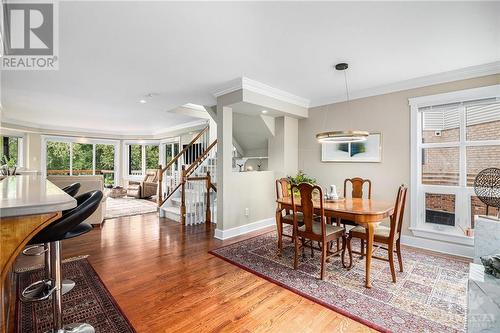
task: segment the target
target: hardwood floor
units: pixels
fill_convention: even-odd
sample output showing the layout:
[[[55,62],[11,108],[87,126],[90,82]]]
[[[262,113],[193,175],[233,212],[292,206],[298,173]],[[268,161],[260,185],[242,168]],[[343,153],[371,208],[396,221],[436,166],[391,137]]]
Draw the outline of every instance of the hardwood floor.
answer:
[[[350,332],[374,332],[374,330],[241,269],[209,254],[208,250],[238,241],[246,237],[223,242],[212,237],[213,231],[207,231],[204,225],[193,227],[183,227],[177,223],[161,218],[154,214],[126,217],[106,221],[101,229],[95,229],[85,235],[63,242],[63,258],[88,254],[90,261],[122,309],[138,332]]]

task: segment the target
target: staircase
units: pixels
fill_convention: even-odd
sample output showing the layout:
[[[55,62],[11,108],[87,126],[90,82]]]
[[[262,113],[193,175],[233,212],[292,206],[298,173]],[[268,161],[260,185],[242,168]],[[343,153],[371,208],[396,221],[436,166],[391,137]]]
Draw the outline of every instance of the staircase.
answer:
[[[216,185],[216,169],[217,139],[209,144],[209,127],[207,126],[163,168],[159,167],[159,175],[158,204],[160,211],[160,215],[187,225],[216,223],[217,190]]]

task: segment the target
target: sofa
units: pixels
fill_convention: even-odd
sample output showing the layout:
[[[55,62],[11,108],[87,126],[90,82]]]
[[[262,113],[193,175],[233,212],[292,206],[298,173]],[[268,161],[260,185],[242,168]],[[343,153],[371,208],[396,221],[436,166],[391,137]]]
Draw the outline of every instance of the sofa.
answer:
[[[104,192],[104,179],[102,175],[90,176],[78,176],[56,175],[50,175],[46,178],[57,186],[61,188],[77,182],[81,184],[81,186],[77,195],[85,193],[91,191],[98,190],[103,191],[103,198],[100,205],[97,209],[86,221],[94,226],[100,227],[104,220],[106,209],[106,204],[107,196]]]

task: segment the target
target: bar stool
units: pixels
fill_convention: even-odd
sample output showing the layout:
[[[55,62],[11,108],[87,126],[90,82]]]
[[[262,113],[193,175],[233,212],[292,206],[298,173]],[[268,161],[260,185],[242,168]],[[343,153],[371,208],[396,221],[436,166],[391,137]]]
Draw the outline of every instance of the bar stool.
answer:
[[[101,191],[93,191],[75,197],[78,205],[74,208],[63,212],[63,216],[55,222],[45,228],[33,238],[33,241],[39,243],[49,243],[51,274],[52,286],[49,292],[49,298],[52,294],[53,312],[53,332],[62,333],[92,333],[96,331],[90,324],[78,323],[67,325],[63,325],[62,314],[62,284],[63,280],[62,273],[61,257],[62,253],[61,246],[61,241],[67,239],[79,236],[91,230],[92,226],[84,221],[94,213],[98,207],[102,199],[103,195]]]
[[[43,254],[44,256],[45,277],[41,280],[35,282],[26,287],[21,294],[22,301],[37,301],[46,299],[50,297],[51,281],[50,249],[48,243],[42,244],[36,243],[33,239],[27,244],[31,246],[27,246],[22,252],[25,256],[39,256]],[[81,183],[74,183],[61,189],[73,198],[77,194],[81,186]],[[74,281],[67,279],[63,281],[63,294],[65,294],[71,290],[72,290],[75,285]],[[37,253],[32,251],[38,249]]]

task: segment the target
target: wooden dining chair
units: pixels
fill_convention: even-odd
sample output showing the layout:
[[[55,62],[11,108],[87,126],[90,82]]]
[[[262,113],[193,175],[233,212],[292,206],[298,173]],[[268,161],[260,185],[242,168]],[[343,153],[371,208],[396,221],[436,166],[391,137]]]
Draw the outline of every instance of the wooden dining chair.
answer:
[[[279,204],[276,211],[277,226],[278,236],[278,248],[281,255],[283,245],[282,244],[283,237],[288,237],[293,239],[293,235],[285,234],[284,235],[283,230],[284,224],[291,225],[293,226],[293,212],[288,209],[282,209]],[[277,199],[290,198],[291,196],[290,186],[291,186],[289,179],[286,178],[276,179],[276,193]],[[303,224],[302,219],[302,213],[299,212],[297,218],[300,226]]]
[[[365,183],[367,184],[368,192],[367,199],[371,199],[372,184],[371,180],[358,177],[348,178],[344,180],[343,197],[347,199],[347,187],[350,182],[352,191],[351,192],[351,198],[363,198],[364,196],[363,188]],[[346,225],[357,226],[357,224],[353,221],[337,218],[337,224],[346,227]],[[364,253],[364,240],[361,240],[361,253]],[[339,246],[337,243],[337,250],[339,250]]]
[[[292,194],[293,219],[295,252],[294,255],[294,269],[297,269],[298,263],[298,252],[301,247],[304,257],[304,248],[308,239],[311,250],[311,255],[313,255],[313,241],[318,242],[322,253],[321,262],[321,280],[324,280],[324,268],[328,257],[338,254],[340,251],[331,252],[328,245],[330,242],[337,241],[342,237],[342,250],[345,250],[345,228],[327,223],[323,205],[323,195],[321,187],[307,183],[290,186],[293,194],[296,189],[300,194],[300,209],[302,213],[303,226],[299,226],[299,208],[295,198]],[[315,213],[313,195],[314,190],[319,192],[319,213]],[[299,238],[302,243],[299,245]]]
[[[394,252],[396,252],[398,257],[399,267],[400,272],[403,272],[403,266],[400,241],[401,241],[401,230],[403,219],[406,199],[407,189],[404,185],[401,185],[398,190],[394,210],[390,218],[390,227],[380,226],[380,225],[376,227],[374,237],[374,243],[385,244],[388,248],[380,247],[388,251],[388,259],[375,256],[371,257],[389,262],[393,282],[396,283],[396,277],[394,265]],[[364,255],[364,253],[352,251],[351,244],[352,238],[358,238],[367,241],[366,229],[361,226],[357,226],[349,231],[347,239],[347,248],[349,255],[349,264],[348,269],[352,268],[352,252]],[[345,251],[342,252],[342,258],[345,254]]]

